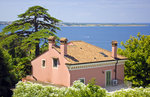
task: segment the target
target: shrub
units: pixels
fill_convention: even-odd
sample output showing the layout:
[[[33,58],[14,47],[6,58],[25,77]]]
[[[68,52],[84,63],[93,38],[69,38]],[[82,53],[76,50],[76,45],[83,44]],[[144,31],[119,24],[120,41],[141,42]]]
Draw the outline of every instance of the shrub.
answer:
[[[105,97],[106,93],[106,90],[99,87],[100,86],[96,87],[96,92],[92,92],[94,91],[87,85],[84,85],[84,84],[78,81],[75,81],[73,84],[73,86],[68,88],[59,88],[52,86],[44,86],[42,85],[29,82],[18,82],[18,84],[17,84],[15,89],[14,90],[13,97],[97,97],[102,96],[100,97]],[[94,85],[93,88],[95,87]]]
[[[150,97],[150,88],[143,88],[143,87],[131,89],[124,89],[113,92],[108,92],[104,89],[99,86],[92,84],[94,83],[90,83],[87,85],[85,85],[79,81],[75,81],[72,87],[64,88],[66,87],[60,88],[58,88],[54,86],[44,86],[40,84],[37,84],[29,82],[18,82],[15,89],[14,90],[13,97]]]
[[[112,93],[108,93],[108,96],[106,97],[150,97],[150,88],[146,88],[140,87],[141,88],[136,88],[130,89],[132,88],[128,89],[124,89],[116,91]]]

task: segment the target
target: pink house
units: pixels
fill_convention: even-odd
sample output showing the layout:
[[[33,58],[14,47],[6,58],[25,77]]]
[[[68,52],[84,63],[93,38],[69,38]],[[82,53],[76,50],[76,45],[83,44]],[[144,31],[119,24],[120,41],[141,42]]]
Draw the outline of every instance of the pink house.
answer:
[[[117,41],[112,41],[112,52],[106,50],[87,43],[82,41],[74,41],[66,42],[69,41],[65,38],[61,38],[60,41],[60,46],[55,45],[55,37],[53,36],[48,37],[49,43],[49,47],[48,51],[45,52],[33,60],[31,61],[32,67],[32,76],[38,81],[46,82],[50,82],[56,84],[66,86],[68,87],[72,85],[75,80],[79,80],[84,83],[86,84],[93,78],[95,78],[97,83],[96,84],[101,86],[104,87],[106,86],[119,84],[123,83],[124,79],[124,65],[126,58],[117,54]]]

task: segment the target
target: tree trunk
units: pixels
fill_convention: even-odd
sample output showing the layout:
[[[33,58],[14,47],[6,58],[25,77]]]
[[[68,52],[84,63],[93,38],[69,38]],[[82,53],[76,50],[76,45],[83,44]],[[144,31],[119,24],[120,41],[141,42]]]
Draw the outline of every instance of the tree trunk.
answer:
[[[40,47],[39,48],[39,43],[36,43],[35,56],[37,57],[39,55],[39,51]]]
[[[36,39],[38,42],[38,43],[35,44],[35,48],[36,46],[35,51],[35,56],[37,57],[39,55],[39,51],[40,47],[39,47],[39,41],[41,40],[37,39]],[[36,19],[37,21],[37,17],[35,15],[34,20],[35,33],[36,32],[38,31],[38,25]]]

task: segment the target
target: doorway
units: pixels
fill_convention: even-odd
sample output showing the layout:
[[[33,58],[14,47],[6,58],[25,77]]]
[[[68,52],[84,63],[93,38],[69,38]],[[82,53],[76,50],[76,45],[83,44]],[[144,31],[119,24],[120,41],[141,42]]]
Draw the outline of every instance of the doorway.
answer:
[[[111,84],[111,70],[107,70],[105,73],[105,84],[106,86],[110,86]]]

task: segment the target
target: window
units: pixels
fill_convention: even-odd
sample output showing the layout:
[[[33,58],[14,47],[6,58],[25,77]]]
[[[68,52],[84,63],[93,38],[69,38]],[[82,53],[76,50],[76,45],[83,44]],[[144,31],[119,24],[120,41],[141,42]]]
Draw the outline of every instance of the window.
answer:
[[[111,84],[111,70],[106,70],[105,73],[105,84],[106,86],[110,86]]]
[[[81,82],[85,84],[85,78],[81,78],[79,79],[80,81]]]
[[[45,64],[45,60],[42,60],[42,67],[43,67],[47,66]]]
[[[57,67],[58,65],[58,59],[57,58],[53,58],[53,67]]]

